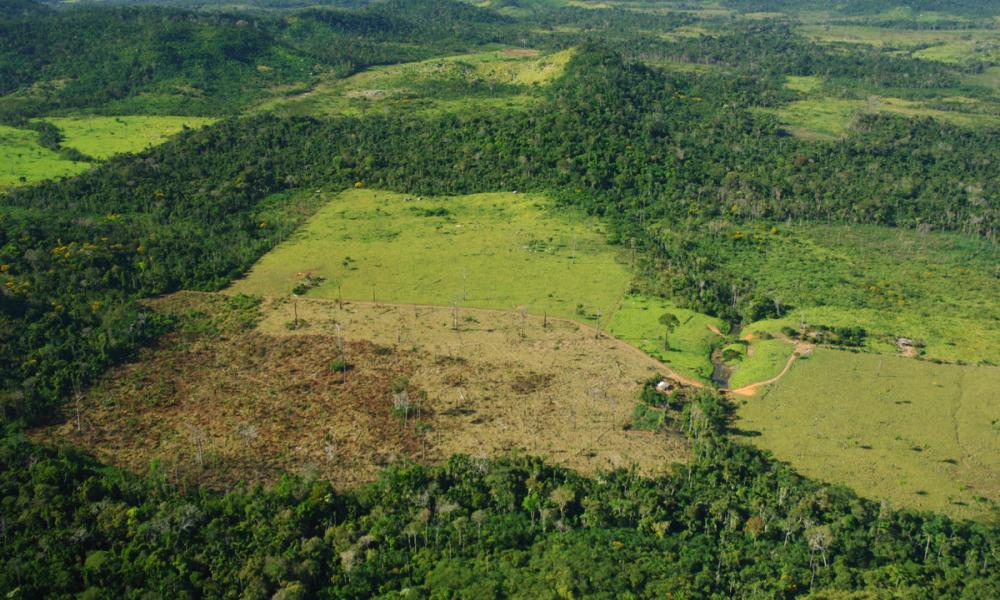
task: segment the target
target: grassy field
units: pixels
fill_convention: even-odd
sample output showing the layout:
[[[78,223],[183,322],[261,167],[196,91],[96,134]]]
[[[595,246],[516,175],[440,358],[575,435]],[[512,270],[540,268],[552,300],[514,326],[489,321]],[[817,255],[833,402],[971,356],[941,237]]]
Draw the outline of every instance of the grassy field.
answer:
[[[807,37],[820,42],[837,43],[864,44],[882,48],[894,48],[902,50],[921,48],[917,53],[930,51],[930,55],[923,58],[936,58],[938,54],[952,59],[947,53],[934,49],[950,45],[987,44],[992,40],[1000,39],[1000,32],[989,29],[962,29],[958,30],[934,29],[908,30],[859,25],[822,24],[805,24],[798,29]]]
[[[778,339],[751,339],[742,358],[726,362],[733,369],[728,381],[728,389],[734,389],[773,378],[779,374],[785,366],[793,350],[793,345],[786,341]]]
[[[532,50],[510,49],[438,58],[419,62],[371,68],[345,79],[325,79],[308,91],[266,101],[254,110],[261,112],[272,112],[284,115],[360,115],[378,111],[392,112],[437,113],[470,110],[520,109],[540,99],[537,88],[561,74],[573,51],[569,50],[543,56]]]
[[[618,261],[616,251],[605,243],[597,222],[574,214],[550,210],[545,196],[529,194],[495,193],[458,197],[418,198],[403,194],[370,190],[354,190],[329,196],[329,201],[306,225],[289,240],[261,259],[244,279],[234,282],[232,291],[286,298],[307,275],[323,277],[327,280],[307,293],[312,297],[372,300],[373,292],[377,301],[508,309],[524,307],[530,312],[586,320],[600,314],[605,323],[622,298],[631,278],[626,267]]]
[[[757,322],[747,327],[747,332],[778,332],[784,326],[796,328],[801,324],[836,326],[862,325],[868,332],[867,349],[889,353],[896,352],[896,336],[923,339],[926,358],[955,361],[1000,363],[1000,315],[995,299],[1000,296],[1000,281],[994,276],[999,252],[987,241],[952,233],[926,233],[870,226],[815,225],[811,226],[781,226],[779,234],[759,236],[761,243],[729,255],[729,268],[738,273],[753,273],[759,285],[790,311],[779,319]]]
[[[65,160],[58,153],[38,145],[38,135],[35,131],[14,128],[0,125],[0,190],[18,185],[29,184],[46,179],[74,175],[91,167],[90,163]]]
[[[195,128],[210,124],[214,119],[198,117],[158,116],[122,116],[118,117],[96,116],[76,116],[72,117],[56,117],[44,119],[60,129],[64,136],[63,146],[75,149],[90,157],[102,159],[121,153],[138,152],[148,147],[162,143],[169,137],[181,131],[186,127]]]
[[[81,403],[82,432],[76,429],[76,408],[64,412],[65,421],[33,432],[36,439],[81,445],[113,464],[144,472],[155,459],[173,479],[225,489],[237,483],[271,483],[287,472],[320,477],[343,489],[374,480],[383,464],[402,459],[434,464],[457,453],[486,458],[518,449],[590,475],[602,469],[636,465],[643,473],[656,474],[687,458],[686,443],[676,430],[659,434],[626,429],[640,388],[657,370],[656,363],[607,338],[596,339],[592,332],[564,319],[543,327],[542,319],[495,311],[463,309],[460,330],[452,330],[451,309],[378,306],[305,299],[294,302],[281,298],[249,312],[243,299],[215,294],[181,293],[152,301],[156,310],[180,317],[179,327],[135,361],[109,371]],[[350,363],[346,374],[331,370],[331,363],[342,356]],[[291,331],[286,325],[296,313],[304,325]],[[395,407],[403,390],[408,414]],[[343,339],[344,355],[336,350]]]
[[[615,312],[608,327],[610,333],[664,362],[680,373],[707,383],[711,380],[713,368],[710,358],[711,350],[724,339],[712,330],[725,332],[728,325],[719,319],[678,307],[666,300],[642,296],[630,295],[624,299],[619,310]],[[669,350],[664,341],[665,330],[658,318],[668,312],[675,315],[680,323],[668,337]]]
[[[960,107],[964,110],[943,110],[930,107],[928,103],[883,96],[872,96],[865,100],[839,98],[815,95],[788,104],[777,109],[768,109],[764,111],[775,115],[793,134],[806,139],[835,139],[846,135],[850,130],[854,116],[867,113],[887,113],[910,117],[929,117],[966,127],[1000,126],[1000,117],[988,112],[990,106],[972,98],[952,97],[940,99]],[[812,78],[797,78],[788,80],[787,86],[798,91],[815,90],[821,85]]]
[[[937,510],[959,517],[984,517],[988,506],[978,498],[1000,501],[1000,400],[1000,368],[932,364],[898,357],[820,349],[795,364],[791,371],[763,394],[740,403],[737,425],[741,430],[761,433],[748,439],[790,463],[805,475],[851,486],[864,496],[887,500],[892,506]]]

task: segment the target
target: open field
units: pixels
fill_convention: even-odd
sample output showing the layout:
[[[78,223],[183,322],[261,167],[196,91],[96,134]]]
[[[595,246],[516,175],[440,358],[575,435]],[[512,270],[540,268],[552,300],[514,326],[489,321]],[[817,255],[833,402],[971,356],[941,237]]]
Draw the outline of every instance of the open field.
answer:
[[[38,145],[38,132],[0,125],[0,190],[19,185],[28,184],[47,179],[77,174],[91,167],[89,163],[66,160],[56,152]]]
[[[399,458],[433,463],[458,452],[485,457],[520,449],[583,472],[634,464],[653,474],[687,458],[682,435],[625,430],[643,381],[660,371],[656,362],[616,341],[565,320],[524,319],[519,313],[462,309],[456,331],[451,309],[380,306],[305,299],[268,301],[259,309],[247,310],[245,299],[214,294],[181,293],[151,302],[160,311],[183,316],[181,328],[135,362],[112,370],[77,405],[67,405],[63,422],[35,432],[35,438],[83,445],[108,462],[144,472],[152,460],[160,461],[162,471],[183,480],[224,488],[238,482],[272,482],[284,471],[314,474],[345,488],[374,478],[380,465]],[[341,357],[337,338],[342,337],[349,369],[344,373],[331,371],[331,362]],[[394,408],[394,393],[404,389],[411,411],[407,417]],[[304,325],[292,331],[287,326],[296,313]]]
[[[995,299],[1000,296],[1000,283],[995,276],[999,254],[988,241],[953,233],[926,233],[873,226],[782,225],[774,236],[766,232],[756,237],[760,244],[728,256],[729,268],[738,273],[753,273],[760,286],[787,308],[782,318],[749,324],[746,333],[779,333],[782,327],[798,329],[801,324],[835,326],[861,326],[867,330],[866,348],[885,353],[897,353],[896,337],[902,336],[922,340],[925,358],[974,363],[987,361],[1000,365],[1000,314]]]
[[[597,222],[574,214],[549,210],[546,197],[533,194],[495,193],[458,197],[419,198],[387,191],[354,190],[329,196],[329,201],[294,236],[263,257],[244,279],[234,282],[231,291],[286,298],[307,276],[327,278],[324,282],[308,291],[309,297],[372,300],[413,304],[510,309],[521,306],[529,312],[575,318],[608,321],[631,280],[627,268],[618,262],[616,251],[605,243]]]
[[[794,345],[782,339],[767,339],[753,338],[746,341],[746,347],[742,358],[726,362],[733,369],[729,378],[727,387],[732,390],[770,379],[778,375],[785,366],[794,349]]]
[[[678,307],[664,299],[631,295],[625,298],[608,325],[608,332],[667,364],[677,371],[705,383],[710,382],[713,368],[710,358],[712,348],[723,339],[716,331],[725,331],[729,325],[719,319]],[[661,315],[669,312],[676,316],[680,324],[668,337],[669,350],[664,340],[665,330],[659,319]]]
[[[519,109],[534,103],[538,98],[535,88],[559,76],[572,55],[572,49],[540,57],[535,50],[511,49],[446,57],[411,63],[371,68],[345,79],[326,78],[308,91],[266,101],[254,110],[285,115],[360,115],[376,111],[432,113],[463,111],[471,108],[488,109]]]
[[[214,119],[199,117],[173,116],[76,116],[72,117],[54,117],[44,119],[60,129],[64,137],[63,146],[75,149],[90,157],[102,159],[121,153],[138,152],[151,146],[161,144],[168,138],[186,128],[196,128],[212,123]]]
[[[799,359],[789,373],[767,390],[740,403],[737,425],[741,430],[761,432],[750,439],[806,475],[851,486],[861,494],[890,502],[891,506],[938,510],[959,517],[983,517],[989,509],[978,497],[1000,502],[1000,382],[1000,367],[937,365],[905,358],[818,348],[808,357]]]
[[[957,44],[986,44],[1000,40],[1000,31],[988,29],[925,29],[919,30],[888,28],[860,25],[822,24],[807,24],[799,27],[800,32],[807,37],[820,42],[865,44],[881,48],[892,48],[905,49],[929,47],[916,53],[920,57],[922,52],[930,51],[930,56],[921,56],[925,58],[933,58],[942,51],[933,52],[935,48]]]
[[[849,99],[824,96],[811,96],[790,103],[777,109],[761,110],[775,115],[788,129],[790,133],[805,139],[835,139],[846,135],[857,115],[869,113],[888,113],[908,117],[928,117],[965,127],[1000,126],[1000,116],[989,113],[990,107],[972,98],[942,98],[941,100],[963,108],[963,111],[933,108],[926,103],[890,97],[872,96],[867,99]],[[798,91],[814,90],[820,85],[809,78],[797,78],[788,82],[787,86]]]

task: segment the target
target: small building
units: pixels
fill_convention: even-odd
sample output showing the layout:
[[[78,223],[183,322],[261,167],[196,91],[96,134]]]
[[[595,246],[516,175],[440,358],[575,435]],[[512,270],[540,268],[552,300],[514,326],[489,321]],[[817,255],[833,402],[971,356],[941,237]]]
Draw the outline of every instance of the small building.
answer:
[[[659,392],[663,394],[669,394],[674,388],[674,384],[666,380],[662,380],[657,383],[655,389]]]

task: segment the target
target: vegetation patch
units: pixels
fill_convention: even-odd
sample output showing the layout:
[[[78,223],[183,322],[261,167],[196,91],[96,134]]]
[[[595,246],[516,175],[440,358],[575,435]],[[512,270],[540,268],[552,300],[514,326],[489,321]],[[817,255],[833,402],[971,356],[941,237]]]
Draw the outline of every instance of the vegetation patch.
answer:
[[[498,193],[446,198],[426,198],[390,192],[359,189],[331,196],[329,201],[297,234],[261,259],[245,278],[234,283],[232,290],[278,297],[286,296],[306,281],[326,280],[306,290],[310,297],[435,305],[510,309],[522,307],[530,313],[579,318],[578,305],[588,318],[608,320],[631,279],[625,266],[617,262],[615,250],[606,244],[596,222],[571,213],[556,212],[544,196],[533,194]]]
[[[1000,413],[1000,368],[930,364],[905,358],[816,348],[809,357],[799,358],[794,367],[762,396],[750,398],[739,405],[739,428],[761,433],[751,439],[808,476],[852,486],[863,495],[887,501],[891,506],[941,511],[957,517],[981,517],[990,513],[990,502],[1000,501],[1000,483],[995,475],[1000,466],[1000,427],[995,416]]]
[[[886,353],[898,353],[898,337],[923,341],[922,356],[931,360],[1000,363],[1000,315],[995,299],[1000,296],[1000,283],[994,275],[999,254],[990,242],[959,234],[912,231],[872,226],[786,225],[775,229],[776,235],[757,236],[754,242],[724,256],[733,272],[753,274],[758,285],[779,302],[781,317],[749,324],[748,333],[781,335],[783,330],[820,332],[824,327],[845,332],[850,328],[862,328],[865,334],[857,339],[864,349]],[[828,336],[810,341],[827,343],[833,340]]]
[[[68,160],[54,150],[41,146],[38,142],[38,132],[0,125],[0,189],[33,183],[47,179],[74,175],[92,167],[86,162]]]
[[[910,117],[928,117],[966,127],[1000,126],[1000,119],[991,108],[976,112],[974,103],[961,110],[935,108],[935,103],[909,100],[894,97],[872,96],[866,99],[838,98],[824,95],[795,101],[778,109],[768,109],[795,135],[808,139],[832,139],[846,135],[852,129],[854,120],[858,115],[874,113],[887,113]]]
[[[793,351],[793,345],[782,339],[762,339],[758,338],[749,341],[749,345],[745,347],[745,354],[736,360],[726,360],[727,365],[732,369],[728,381],[728,388],[734,389],[771,379],[776,376],[782,371]],[[723,349],[723,359],[727,349]]]
[[[287,115],[358,115],[383,112],[433,114],[468,111],[474,109],[522,109],[541,100],[538,88],[561,75],[574,51],[566,50],[539,57],[536,52],[522,52],[500,50],[458,55],[416,62],[374,67],[343,79],[332,74],[326,76],[309,90],[267,100],[254,110]]]
[[[44,119],[57,127],[64,137],[61,145],[77,150],[87,156],[99,159],[107,158],[117,154],[129,152],[138,152],[151,146],[160,144],[173,135],[189,128],[196,128],[212,123],[214,119],[200,117],[180,116],[76,116],[72,117],[52,117]]]
[[[665,299],[639,295],[630,295],[625,297],[608,326],[609,333],[641,349],[648,354],[662,361],[678,372],[706,383],[710,382],[713,369],[711,355],[713,348],[725,339],[719,334],[729,327],[723,320],[679,307]],[[663,314],[673,314],[677,319],[677,324],[669,329],[660,321]]]

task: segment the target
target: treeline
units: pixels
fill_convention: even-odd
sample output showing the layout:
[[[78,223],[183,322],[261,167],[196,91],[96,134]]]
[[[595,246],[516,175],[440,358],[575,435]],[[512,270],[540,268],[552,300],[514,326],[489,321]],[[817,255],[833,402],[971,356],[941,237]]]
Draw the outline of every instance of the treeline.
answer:
[[[305,186],[347,187],[354,184],[427,194],[459,194],[510,189],[543,191],[608,220],[614,241],[635,246],[649,257],[643,281],[654,291],[667,292],[693,308],[735,320],[752,320],[767,316],[775,304],[748,279],[727,274],[714,258],[737,239],[715,240],[713,222],[799,220],[951,229],[995,239],[1000,195],[994,170],[1000,159],[997,130],[971,131],[930,121],[866,116],[848,140],[826,144],[807,143],[784,135],[775,123],[735,108],[709,76],[687,80],[671,79],[600,47],[586,47],[577,53],[543,105],[527,113],[454,115],[423,119],[389,116],[324,121],[262,117],[230,121],[184,135],[137,157],[121,157],[76,178],[13,191],[0,198],[0,401],[9,418],[41,416],[110,362],[140,342],[150,324],[132,300],[178,289],[217,289],[244,271],[310,213],[268,198],[276,191]]]
[[[371,65],[419,60],[439,55],[460,53],[488,44],[525,44],[539,41],[520,24],[499,14],[452,0],[391,0],[360,9],[312,9],[281,16],[194,12],[162,7],[90,7],[60,11],[11,10],[0,14],[0,97],[0,119],[40,115],[55,109],[83,108],[106,113],[145,113],[231,115],[275,86],[295,84],[306,85],[322,70],[344,77]]]
[[[913,88],[931,89],[961,86],[961,72],[957,66],[896,56],[878,49],[854,44],[847,48],[823,46],[812,42],[795,32],[788,23],[780,20],[763,20],[735,23],[722,34],[683,38],[668,42],[648,39],[629,49],[631,53],[647,59],[667,59],[685,62],[733,67],[757,76],[782,77],[789,75],[800,76],[817,76],[837,80],[839,84],[850,87]]]
[[[724,0],[723,5],[746,12],[774,12],[797,13],[801,11],[832,11],[837,14],[848,16],[872,15],[901,9],[907,9],[914,12],[935,12],[976,17],[987,17],[1000,14],[1000,7],[991,0],[904,0],[838,0],[832,3],[821,0]]]
[[[457,456],[438,468],[399,464],[383,471],[378,482],[349,493],[338,492],[327,482],[289,478],[269,489],[239,489],[223,495],[170,485],[155,463],[143,478],[102,466],[74,451],[45,448],[8,435],[0,449],[0,492],[4,505],[0,583],[11,599],[57,596],[120,597],[153,594],[181,598],[210,597],[277,598],[406,597],[579,597],[593,594],[630,598],[695,597],[846,597],[855,592],[911,598],[987,598],[1000,596],[1000,529],[995,525],[954,521],[942,516],[898,510],[859,498],[850,491],[805,480],[764,453],[732,440],[726,428],[728,407],[710,392],[702,392],[686,405],[678,424],[690,441],[691,459],[665,476],[650,479],[629,471],[613,471],[589,479],[523,456],[486,460]]]

